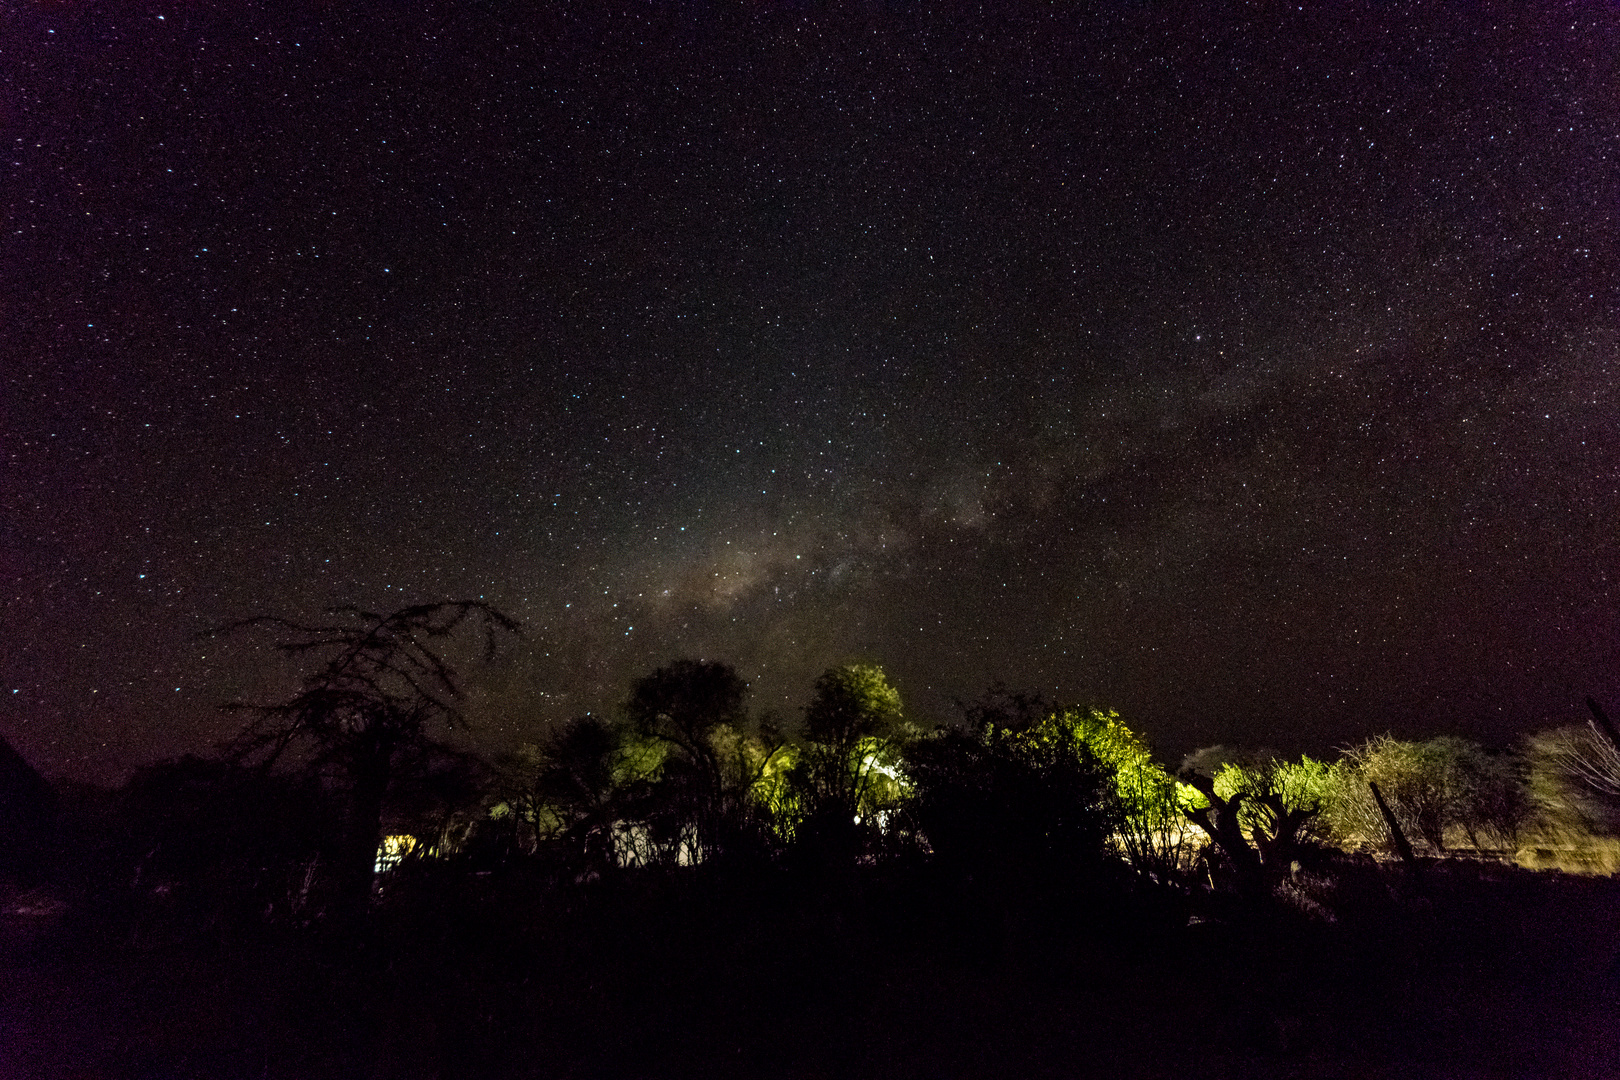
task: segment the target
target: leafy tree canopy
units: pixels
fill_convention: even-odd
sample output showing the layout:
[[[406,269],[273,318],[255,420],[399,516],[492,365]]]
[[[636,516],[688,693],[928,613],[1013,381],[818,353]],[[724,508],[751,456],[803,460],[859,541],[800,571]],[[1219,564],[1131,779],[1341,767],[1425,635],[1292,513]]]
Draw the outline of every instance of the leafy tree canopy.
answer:
[[[714,753],[709,741],[717,728],[724,726],[740,728],[746,720],[745,702],[749,686],[731,666],[719,662],[686,659],[677,660],[637,681],[626,707],[631,719],[641,731],[668,740],[696,758],[706,759]]]
[[[868,737],[892,737],[900,733],[904,721],[900,695],[889,683],[882,668],[876,664],[853,663],[827,670],[816,682],[814,698],[805,711],[805,734],[812,741],[835,747],[849,747]]]

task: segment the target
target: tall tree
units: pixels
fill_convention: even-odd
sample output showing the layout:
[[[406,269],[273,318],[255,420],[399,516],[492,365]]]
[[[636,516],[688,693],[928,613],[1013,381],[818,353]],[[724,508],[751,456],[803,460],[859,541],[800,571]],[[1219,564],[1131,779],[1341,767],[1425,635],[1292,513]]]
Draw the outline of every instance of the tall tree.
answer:
[[[480,631],[486,660],[494,656],[500,634],[518,635],[519,623],[483,601],[466,600],[410,606],[386,615],[347,606],[331,610],[329,623],[304,623],[277,617],[257,617],[232,624],[219,632],[266,629],[282,635],[275,648],[289,656],[319,658],[320,666],[305,678],[302,690],[285,703],[268,705],[233,703],[226,708],[250,712],[253,717],[231,747],[234,759],[268,768],[286,756],[298,756],[306,769],[334,772],[341,782],[347,808],[333,881],[339,904],[348,916],[363,911],[370,890],[384,803],[397,769],[407,760],[433,749],[432,732],[462,725],[464,695],[459,675],[439,651],[459,633]]]
[[[807,824],[822,842],[843,849],[857,843],[861,826],[870,827],[879,812],[898,795],[898,746],[907,730],[900,697],[879,665],[856,663],[826,670],[817,680],[814,697],[805,710],[804,732],[809,744],[801,760],[802,782],[808,796]]]
[[[745,701],[749,686],[730,665],[719,662],[684,659],[672,662],[635,682],[627,708],[631,721],[645,734],[664,741],[686,758],[701,777],[703,783],[717,791],[721,785],[722,765],[714,737],[719,727],[741,728],[746,718]]]
[[[587,713],[552,729],[540,743],[527,745],[503,759],[506,802],[528,833],[526,839],[535,853],[550,852],[563,868],[580,875],[610,873],[617,865],[616,837],[619,824],[639,798],[646,784],[644,758],[630,742],[627,729]]]
[[[668,848],[683,849],[688,859],[709,858],[739,846],[758,823],[753,790],[783,743],[773,730],[752,730],[745,706],[748,685],[730,665],[713,661],[677,660],[637,681],[625,709],[639,734],[662,743],[666,751],[658,791],[648,808],[649,823]]]

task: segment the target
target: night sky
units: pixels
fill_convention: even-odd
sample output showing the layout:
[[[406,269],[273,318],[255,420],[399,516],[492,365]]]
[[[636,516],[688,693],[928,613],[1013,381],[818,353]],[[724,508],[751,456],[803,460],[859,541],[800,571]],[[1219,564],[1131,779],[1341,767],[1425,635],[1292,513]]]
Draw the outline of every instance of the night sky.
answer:
[[[18,3],[0,8],[0,576],[0,732],[47,775],[112,782],[140,763],[209,746],[236,728],[219,702],[284,689],[265,638],[196,641],[198,631],[250,615],[481,597],[524,621],[528,637],[488,671],[472,666],[476,745],[497,751],[577,712],[613,709],[636,677],[678,656],[729,660],[754,684],[754,704],[796,717],[819,670],[850,658],[880,661],[924,724],[995,681],[1117,709],[1169,758],[1214,741],[1322,753],[1375,732],[1459,733],[1490,741],[1582,718],[1587,694],[1620,708],[1620,13],[1614,4],[1057,5],[947,4]]]

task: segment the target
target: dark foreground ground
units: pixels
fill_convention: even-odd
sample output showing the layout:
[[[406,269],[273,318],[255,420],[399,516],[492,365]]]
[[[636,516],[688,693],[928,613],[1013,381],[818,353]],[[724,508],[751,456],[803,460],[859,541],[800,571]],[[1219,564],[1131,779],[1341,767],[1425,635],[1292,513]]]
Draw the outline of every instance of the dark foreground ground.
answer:
[[[515,872],[429,874],[387,900],[368,932],[348,935],[233,920],[203,906],[156,902],[136,912],[59,909],[47,895],[7,904],[0,955],[0,1080],[728,1076],[933,1078],[980,1077],[1620,1077],[1620,881],[1461,863],[1432,865],[1417,888],[1391,869],[1347,862],[1312,886],[1314,915],[1286,905],[1260,913],[1158,897],[1023,899],[900,873],[851,874],[834,883],[781,873],[637,878],[558,891]]]

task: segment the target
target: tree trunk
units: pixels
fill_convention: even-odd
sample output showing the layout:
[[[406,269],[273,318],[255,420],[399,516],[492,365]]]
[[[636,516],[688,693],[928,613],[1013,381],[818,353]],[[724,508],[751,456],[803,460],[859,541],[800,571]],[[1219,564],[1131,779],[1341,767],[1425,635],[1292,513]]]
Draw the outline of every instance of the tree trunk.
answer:
[[[352,766],[351,783],[339,856],[334,872],[335,898],[335,915],[344,927],[354,927],[363,922],[369,907],[381,830],[382,808],[391,777],[392,751],[377,748],[357,759]]]
[[[1399,823],[1375,782],[1369,781],[1369,787],[1389,831],[1394,845],[1403,862],[1410,872],[1416,873],[1417,865],[1414,852]]]

